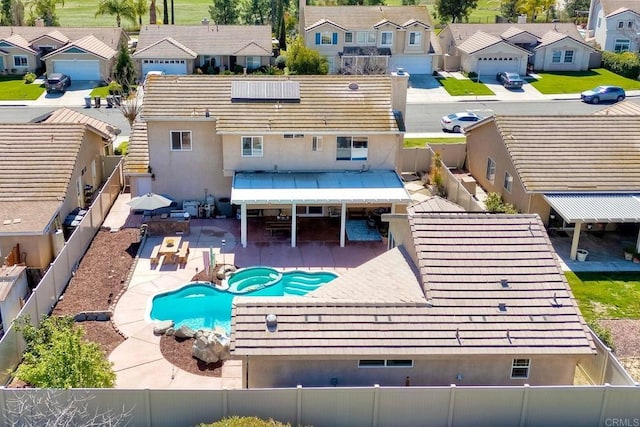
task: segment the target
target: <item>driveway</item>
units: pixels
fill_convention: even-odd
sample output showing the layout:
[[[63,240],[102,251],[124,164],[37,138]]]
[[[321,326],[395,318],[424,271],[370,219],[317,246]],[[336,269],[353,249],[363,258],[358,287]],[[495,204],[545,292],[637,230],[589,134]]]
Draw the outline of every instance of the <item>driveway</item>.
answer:
[[[72,81],[72,83],[65,93],[55,93],[47,94],[46,91],[35,101],[31,105],[46,107],[47,106],[60,107],[64,106],[69,107],[81,107],[85,105],[84,97],[90,96],[91,91],[98,85],[98,82],[92,81]]]
[[[488,79],[488,81],[482,81],[482,83],[495,93],[495,95],[501,100],[516,101],[523,100],[521,101],[540,100],[546,99],[547,98],[525,80],[525,84],[519,89],[508,89],[494,79]]]

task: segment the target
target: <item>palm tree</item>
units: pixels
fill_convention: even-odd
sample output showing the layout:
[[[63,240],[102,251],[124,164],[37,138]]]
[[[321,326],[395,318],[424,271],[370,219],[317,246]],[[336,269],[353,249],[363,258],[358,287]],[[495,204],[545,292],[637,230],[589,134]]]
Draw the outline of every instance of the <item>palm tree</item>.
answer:
[[[163,0],[163,24],[165,24],[165,25],[169,23],[168,4],[168,2],[167,0]]]
[[[107,14],[116,16],[117,27],[121,27],[121,18],[126,18],[134,22],[136,21],[136,12],[132,0],[101,0],[98,6],[95,16]]]
[[[157,11],[158,9],[156,5],[156,0],[151,0],[151,2],[149,10],[150,17],[149,22],[150,24],[155,25],[157,22]]]
[[[138,18],[138,23],[141,28],[142,26],[142,19],[143,15],[147,13],[147,0],[134,0],[133,4],[135,13]]]

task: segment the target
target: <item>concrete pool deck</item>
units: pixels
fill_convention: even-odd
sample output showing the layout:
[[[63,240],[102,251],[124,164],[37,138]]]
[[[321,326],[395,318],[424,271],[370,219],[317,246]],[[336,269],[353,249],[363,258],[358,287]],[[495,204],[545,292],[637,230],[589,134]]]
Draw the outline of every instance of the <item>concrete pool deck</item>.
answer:
[[[216,255],[216,261],[243,267],[259,265],[285,270],[331,271],[341,274],[383,253],[386,249],[386,244],[379,242],[348,242],[346,247],[340,248],[336,243],[322,242],[301,242],[296,248],[292,248],[289,242],[250,242],[245,249],[239,243],[239,221],[234,219],[213,219],[209,220],[192,220],[189,235],[182,235],[182,241],[188,241],[190,250],[186,266],[182,267],[175,264],[166,264],[162,261],[156,266],[152,266],[149,259],[155,245],[160,245],[162,236],[148,236],[141,249],[126,290],[118,300],[112,318],[113,323],[127,339],[110,353],[109,358],[117,375],[116,388],[190,389],[241,388],[242,362],[234,360],[224,362],[221,377],[210,377],[191,374],[175,367],[162,356],[159,345],[160,337],[153,335],[153,323],[148,317],[152,297],[159,293],[176,289],[191,281],[198,271],[203,271],[204,265],[203,252],[208,253],[212,248]],[[128,222],[132,222],[125,204],[130,199],[129,194],[120,194],[104,224],[113,229],[123,227]]]

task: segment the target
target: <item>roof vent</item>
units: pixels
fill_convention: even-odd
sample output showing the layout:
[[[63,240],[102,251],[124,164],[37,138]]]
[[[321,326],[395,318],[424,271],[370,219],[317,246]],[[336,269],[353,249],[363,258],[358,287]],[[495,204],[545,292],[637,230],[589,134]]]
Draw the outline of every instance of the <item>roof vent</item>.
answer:
[[[509,284],[508,279],[501,279],[501,284],[503,288],[508,288],[509,286]]]
[[[268,332],[275,332],[277,329],[277,318],[275,314],[266,314],[265,319],[266,327]]]
[[[502,311],[507,311],[506,303],[499,303],[499,310]]]
[[[352,83],[349,83],[348,87],[350,90],[354,90],[354,91],[359,89],[359,87],[358,83],[354,82],[350,82]]]

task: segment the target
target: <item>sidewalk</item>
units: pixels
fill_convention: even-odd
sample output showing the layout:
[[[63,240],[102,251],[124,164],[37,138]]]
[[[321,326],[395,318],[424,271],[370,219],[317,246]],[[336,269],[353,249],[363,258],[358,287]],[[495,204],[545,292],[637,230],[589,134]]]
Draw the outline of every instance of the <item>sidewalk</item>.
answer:
[[[580,100],[580,93],[566,94],[554,94],[546,95],[541,93],[529,84],[525,84],[522,90],[510,90],[505,88],[497,82],[482,82],[496,94],[492,95],[484,95],[452,96],[438,83],[435,77],[429,75],[411,76],[407,97],[407,104],[443,103],[454,102],[479,102],[498,101],[521,102],[539,101],[568,100]],[[640,97],[640,90],[635,90],[631,91],[627,91],[627,98],[636,97]],[[449,73],[452,77],[461,78],[462,76],[458,73]]]

